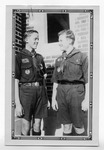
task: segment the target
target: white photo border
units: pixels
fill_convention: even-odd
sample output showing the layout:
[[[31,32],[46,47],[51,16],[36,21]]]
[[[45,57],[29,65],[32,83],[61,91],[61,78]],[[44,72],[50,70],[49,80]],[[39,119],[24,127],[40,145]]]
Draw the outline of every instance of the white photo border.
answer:
[[[99,45],[99,20],[99,7],[97,6],[55,6],[33,6],[32,12],[39,13],[48,13],[52,12],[57,13],[55,12],[69,13],[73,12],[78,13],[76,12],[81,13],[81,12],[86,13],[90,13],[90,63],[89,84],[90,82],[89,89],[89,132],[88,136],[82,137],[59,137],[51,136],[35,137],[31,137],[15,136],[14,131],[14,127],[15,123],[14,121],[15,93],[14,87],[15,73],[15,69],[13,63],[14,63],[15,49],[15,19],[15,14],[18,13],[23,13],[31,11],[32,10],[25,7],[27,6],[7,6],[6,9],[6,61],[6,107],[6,117],[5,121],[6,121],[5,135],[6,145],[53,145],[80,146],[97,146],[98,144],[98,121],[99,107],[98,109],[99,103],[98,104],[99,99],[98,94],[99,94],[98,90],[99,80],[99,51],[98,53]],[[36,143],[33,141],[36,140]]]

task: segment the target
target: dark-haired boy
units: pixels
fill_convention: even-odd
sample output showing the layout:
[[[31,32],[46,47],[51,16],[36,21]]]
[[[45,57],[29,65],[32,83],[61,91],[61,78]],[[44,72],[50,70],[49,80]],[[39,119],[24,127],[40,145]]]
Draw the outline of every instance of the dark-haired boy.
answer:
[[[16,55],[15,68],[15,91],[16,89],[15,96],[16,110],[16,114],[18,117],[22,117],[22,131],[21,135],[30,135],[31,123],[31,119],[33,123],[32,126],[32,134],[35,135],[41,135],[41,119],[47,116],[47,100],[45,96],[44,88],[43,83],[44,78],[46,78],[46,71],[45,64],[43,58],[40,54],[36,53],[36,49],[39,41],[39,33],[35,30],[30,30],[26,32],[24,37],[25,47],[23,50]]]

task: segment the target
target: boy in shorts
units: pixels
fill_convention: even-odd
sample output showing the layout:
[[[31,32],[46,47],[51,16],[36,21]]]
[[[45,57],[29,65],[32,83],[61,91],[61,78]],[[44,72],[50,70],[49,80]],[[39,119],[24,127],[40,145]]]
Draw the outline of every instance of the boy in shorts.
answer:
[[[32,123],[32,135],[37,135],[35,136],[41,135],[41,119],[47,116],[47,100],[45,95],[45,91],[43,83],[44,79],[47,76],[46,71],[45,64],[42,55],[36,53],[36,49],[39,41],[39,33],[35,30],[30,30],[26,32],[24,37],[25,47],[22,51],[17,53],[16,55],[15,62],[15,97],[16,109],[16,113],[17,117],[22,117],[22,128],[21,135],[28,136],[26,135],[30,135],[31,125],[31,121]]]
[[[64,30],[60,32],[59,33],[59,46],[61,51],[63,52],[62,56],[58,57],[56,60],[55,67],[52,80],[53,80],[53,87],[52,104],[52,108],[57,111],[57,114],[59,122],[63,125],[63,134],[64,136],[68,136],[72,135],[72,129],[73,127],[77,135],[85,135],[85,130],[83,120],[83,111],[87,111],[88,107],[88,59],[87,54],[83,53],[74,47],[75,38],[74,34],[71,30],[67,29],[69,30]]]

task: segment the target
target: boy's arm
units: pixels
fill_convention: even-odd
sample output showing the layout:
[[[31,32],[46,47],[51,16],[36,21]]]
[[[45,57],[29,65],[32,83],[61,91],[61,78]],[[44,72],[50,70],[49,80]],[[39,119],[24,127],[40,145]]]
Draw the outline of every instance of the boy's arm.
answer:
[[[85,98],[82,102],[81,107],[82,105],[82,110],[85,111],[89,110],[88,109],[89,104],[88,91],[88,83],[86,83],[85,88]]]
[[[22,106],[20,102],[19,93],[19,80],[17,79],[15,79],[15,97],[16,111],[16,116],[20,117],[24,114]]]
[[[89,102],[89,98],[88,93],[89,95],[88,89],[89,91],[88,85],[89,87],[88,80],[88,56],[84,54],[83,55],[83,61],[82,65],[83,75],[85,82],[85,97],[83,101],[82,102],[82,109],[83,111],[87,111],[88,109]]]
[[[43,74],[45,80],[47,77],[47,75],[45,63],[43,57],[42,60],[43,68],[44,76]]]
[[[56,99],[57,91],[58,83],[54,83],[53,85],[53,89],[52,100],[52,106],[53,110],[57,111],[58,109],[58,104]]]

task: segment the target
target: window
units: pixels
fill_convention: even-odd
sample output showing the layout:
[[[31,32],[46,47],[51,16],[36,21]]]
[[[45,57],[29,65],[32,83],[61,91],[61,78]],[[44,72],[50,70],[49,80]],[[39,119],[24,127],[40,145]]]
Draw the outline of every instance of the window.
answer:
[[[59,13],[61,14],[47,14],[47,26],[48,30],[47,28],[48,32],[48,43],[57,42],[58,40],[58,32],[59,32],[64,29],[68,29],[69,27],[69,14],[63,14]]]

